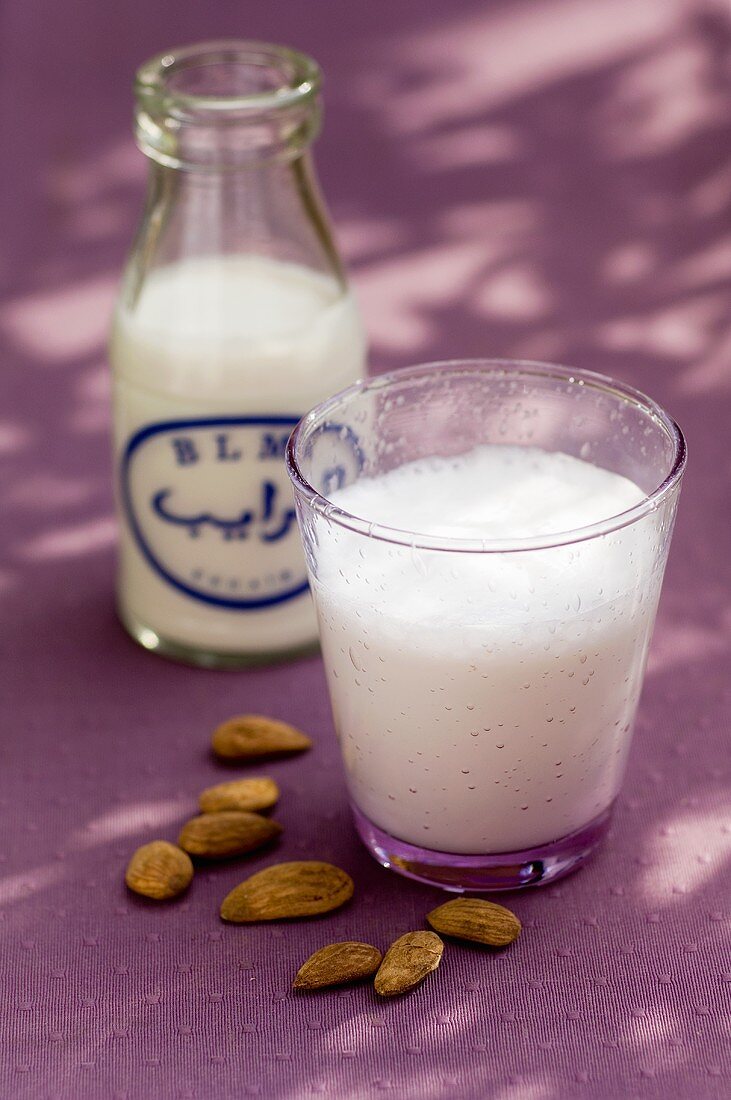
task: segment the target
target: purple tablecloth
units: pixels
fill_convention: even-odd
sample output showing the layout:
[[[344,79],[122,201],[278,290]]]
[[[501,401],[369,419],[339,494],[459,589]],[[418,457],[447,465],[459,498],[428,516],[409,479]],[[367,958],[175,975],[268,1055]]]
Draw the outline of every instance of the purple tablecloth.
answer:
[[[534,1100],[561,1098],[709,1098],[729,1095],[729,740],[731,619],[728,431],[731,412],[731,134],[727,86],[730,33],[727,0],[454,0],[450,3],[170,3],[10,0],[3,10],[1,227],[2,451],[2,837],[0,841],[0,1092],[5,1099],[301,1097]],[[691,460],[625,789],[609,843],[588,868],[554,888],[511,898],[526,927],[519,944],[499,956],[450,945],[440,971],[412,998],[380,1004],[369,986],[307,998],[290,993],[291,974],[312,949],[334,938],[363,938],[384,947],[401,932],[419,927],[439,894],[384,872],[363,853],[351,829],[319,659],[239,675],[194,671],[151,657],[130,643],[115,621],[112,603],[114,543],[104,341],[114,286],[141,199],[144,166],[130,138],[130,80],[134,64],[165,45],[223,33],[289,41],[317,55],[327,71],[327,120],[318,155],[323,180],[368,318],[375,369],[445,356],[502,355],[553,358],[618,375],[664,402],[687,431]],[[163,909],[126,894],[121,877],[130,850],[154,836],[174,838],[201,787],[226,777],[206,753],[209,731],[220,719],[245,710],[282,715],[314,734],[314,752],[269,768],[283,788],[281,851],[198,874],[187,899]],[[353,873],[358,890],[352,905],[326,921],[243,928],[220,924],[217,903],[245,873],[280,858],[330,858]]]

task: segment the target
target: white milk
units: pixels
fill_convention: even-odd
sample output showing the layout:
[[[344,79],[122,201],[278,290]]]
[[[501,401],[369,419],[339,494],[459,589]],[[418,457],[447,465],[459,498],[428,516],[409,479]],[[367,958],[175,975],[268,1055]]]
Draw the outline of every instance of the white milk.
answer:
[[[653,574],[654,519],[602,537],[554,549],[506,554],[428,552],[363,537],[334,524],[319,536],[316,593],[326,671],[353,801],[374,824],[401,840],[440,851],[477,854],[516,851],[556,840],[584,826],[609,806],[619,790],[658,596],[661,568]],[[332,495],[339,508],[374,522],[427,535],[511,539],[570,530],[623,512],[645,495],[633,482],[577,459],[532,448],[484,446],[457,458],[416,461],[377,478],[361,480]]]
[[[287,436],[300,416],[321,399],[353,382],[363,370],[364,340],[355,304],[333,278],[296,265],[254,256],[229,256],[188,260],[159,269],[145,279],[141,298],[131,310],[123,306],[117,311],[111,344],[121,526],[119,596],[124,616],[177,644],[220,652],[256,654],[296,647],[315,641],[316,626],[283,458]]]

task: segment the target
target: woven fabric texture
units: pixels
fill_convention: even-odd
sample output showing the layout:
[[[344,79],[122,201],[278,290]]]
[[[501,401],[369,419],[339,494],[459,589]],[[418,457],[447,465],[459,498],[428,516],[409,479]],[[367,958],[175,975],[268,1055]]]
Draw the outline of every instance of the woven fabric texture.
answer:
[[[356,5],[335,0],[200,4],[38,2],[5,5],[0,106],[3,133],[0,336],[2,340],[0,587],[3,729],[0,739],[0,1096],[14,1100],[306,1098],[430,1100],[715,1100],[731,1090],[729,948],[731,548],[729,428],[731,413],[729,216],[731,212],[728,7],[713,0],[474,0]],[[320,659],[236,674],[190,670],[147,655],[125,637],[113,612],[114,543],[105,340],[118,272],[141,204],[145,167],[130,136],[130,79],[137,62],[172,43],[233,34],[290,42],[316,55],[325,68],[327,113],[317,161],[370,329],[374,369],[454,356],[510,355],[559,360],[617,375],[664,403],[687,431],[691,458],[625,786],[608,842],[588,867],[555,887],[508,899],[526,927],[517,945],[500,954],[450,944],[440,970],[413,996],[381,1003],[369,986],[311,996],[292,994],[292,975],[310,952],[328,941],[357,937],[384,947],[413,928],[444,895],[383,871],[362,850],[351,827]],[[202,787],[231,776],[206,753],[210,731],[222,719],[248,710],[283,717],[313,734],[313,752],[266,767],[282,787],[283,841],[274,852],[200,871],[185,899],[163,908],[129,896],[121,877],[131,850],[151,838],[174,839]],[[352,872],[358,888],[351,905],[325,920],[243,928],[221,924],[218,903],[246,873],[281,858],[328,859]]]

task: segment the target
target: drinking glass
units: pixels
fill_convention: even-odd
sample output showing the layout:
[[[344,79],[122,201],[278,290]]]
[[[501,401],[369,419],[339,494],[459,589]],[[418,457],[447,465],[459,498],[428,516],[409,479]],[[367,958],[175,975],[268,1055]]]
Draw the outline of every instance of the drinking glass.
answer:
[[[605,834],[625,769],[686,457],[684,439],[677,425],[655,402],[625,384],[591,372],[541,363],[484,360],[439,363],[409,368],[357,383],[316,407],[300,421],[289,440],[287,461],[317,614],[325,669],[356,828],[365,845],[380,863],[408,876],[455,891],[509,889],[552,881],[583,863]],[[469,454],[487,445],[522,449],[516,460],[541,461],[542,452],[558,452],[630,480],[637,488],[632,505],[620,511],[595,496],[590,524],[545,534],[546,505],[535,531],[530,508],[520,516],[520,537],[466,537],[452,532],[432,472],[449,460],[464,474],[467,502],[489,500],[490,486],[469,479]],[[418,499],[432,533],[376,522],[378,514],[352,514],[340,503],[342,490],[419,460]]]

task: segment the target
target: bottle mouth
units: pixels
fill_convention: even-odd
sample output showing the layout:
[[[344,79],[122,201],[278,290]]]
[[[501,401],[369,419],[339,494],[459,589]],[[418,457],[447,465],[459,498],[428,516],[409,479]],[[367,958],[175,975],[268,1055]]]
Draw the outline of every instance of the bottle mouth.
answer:
[[[145,62],[137,71],[135,81],[137,141],[143,153],[171,167],[224,167],[251,159],[267,159],[267,152],[296,152],[315,137],[319,122],[318,96],[321,84],[321,70],[312,58],[286,46],[236,39],[198,43],[165,51]]]
[[[322,83],[318,64],[306,55],[284,46],[245,40],[223,40],[195,44],[166,51],[145,62],[136,73],[135,90],[138,100],[148,103],[151,96],[162,99],[170,112],[178,115],[203,111],[224,115],[239,111],[255,112],[286,108],[315,97]]]

